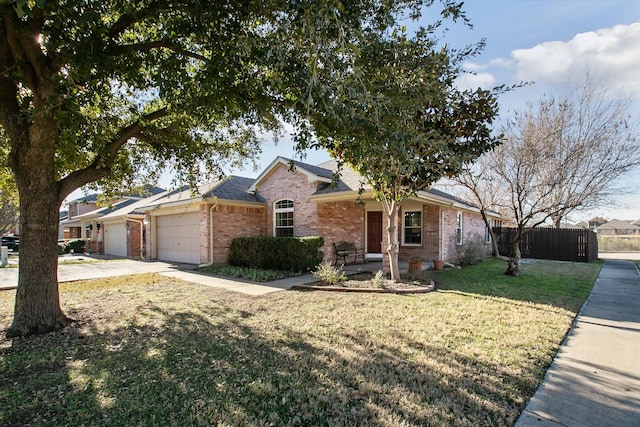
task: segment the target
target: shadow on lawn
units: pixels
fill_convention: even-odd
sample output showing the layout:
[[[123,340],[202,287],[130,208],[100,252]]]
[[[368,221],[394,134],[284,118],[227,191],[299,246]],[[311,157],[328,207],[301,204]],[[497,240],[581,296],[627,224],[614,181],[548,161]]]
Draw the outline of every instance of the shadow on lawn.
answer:
[[[521,409],[523,402],[513,402],[509,395],[530,395],[533,391],[521,381],[521,373],[503,372],[500,367],[433,346],[426,342],[403,341],[402,349],[382,344],[366,333],[303,333],[275,324],[246,325],[252,313],[220,305],[192,312],[167,312],[156,306],[140,307],[140,316],[145,316],[144,325],[134,319],[126,326],[103,332],[89,322],[73,325],[62,332],[15,341],[11,347],[0,350],[0,359],[3,375],[0,397],[0,424],[9,425],[309,425],[317,426],[328,425],[511,425]],[[416,361],[417,353],[430,355]]]

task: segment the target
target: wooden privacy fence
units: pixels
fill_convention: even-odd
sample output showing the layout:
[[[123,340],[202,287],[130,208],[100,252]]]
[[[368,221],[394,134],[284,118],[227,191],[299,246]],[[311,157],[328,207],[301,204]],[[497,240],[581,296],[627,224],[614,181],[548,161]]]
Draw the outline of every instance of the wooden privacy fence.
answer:
[[[590,230],[584,229],[535,228],[525,230],[520,245],[521,254],[522,258],[530,258],[566,261],[589,262],[598,260],[598,243],[596,233]],[[511,249],[511,244],[516,234],[516,228],[494,228],[498,241],[498,245],[501,255],[512,256]]]

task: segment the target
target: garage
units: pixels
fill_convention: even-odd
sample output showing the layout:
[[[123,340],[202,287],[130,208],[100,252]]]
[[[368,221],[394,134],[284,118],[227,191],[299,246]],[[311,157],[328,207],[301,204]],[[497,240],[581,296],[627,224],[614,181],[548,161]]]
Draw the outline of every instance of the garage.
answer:
[[[127,235],[126,228],[124,223],[118,223],[116,224],[104,224],[104,246],[105,254],[117,256],[127,257]]]
[[[187,263],[196,264],[200,264],[200,244],[199,221],[200,217],[198,212],[162,216],[158,216],[156,221],[157,251],[157,258],[160,260]]]

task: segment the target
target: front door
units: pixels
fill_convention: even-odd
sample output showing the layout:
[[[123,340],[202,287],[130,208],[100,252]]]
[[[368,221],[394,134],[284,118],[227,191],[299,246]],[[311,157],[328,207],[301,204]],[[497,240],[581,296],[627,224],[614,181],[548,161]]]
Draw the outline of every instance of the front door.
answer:
[[[383,228],[382,217],[382,212],[377,212],[371,211],[367,213],[367,253],[382,253],[382,232]]]

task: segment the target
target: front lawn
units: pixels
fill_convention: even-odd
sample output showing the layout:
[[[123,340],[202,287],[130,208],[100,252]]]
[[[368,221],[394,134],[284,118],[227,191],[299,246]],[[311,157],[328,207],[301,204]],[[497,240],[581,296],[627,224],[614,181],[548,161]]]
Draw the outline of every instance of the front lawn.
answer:
[[[38,337],[10,340],[0,337],[0,425],[216,425],[220,426],[259,425],[360,425],[393,426],[456,425],[461,426],[512,425],[536,388],[594,280],[600,264],[562,264],[540,262],[526,267],[525,278],[501,278],[483,284],[475,279],[505,266],[491,262],[457,271],[448,271],[435,275],[440,291],[410,296],[289,291],[253,297],[150,274],[61,284],[61,300],[67,313],[79,321],[60,332]],[[15,291],[0,292],[0,330],[7,330],[11,320]],[[558,276],[561,282],[576,281],[570,286],[547,285],[548,279]]]

